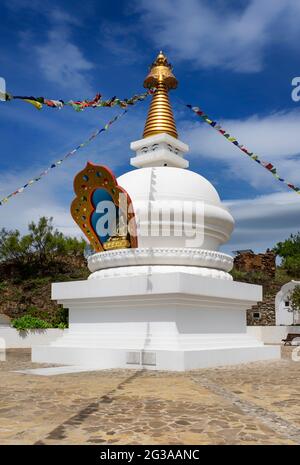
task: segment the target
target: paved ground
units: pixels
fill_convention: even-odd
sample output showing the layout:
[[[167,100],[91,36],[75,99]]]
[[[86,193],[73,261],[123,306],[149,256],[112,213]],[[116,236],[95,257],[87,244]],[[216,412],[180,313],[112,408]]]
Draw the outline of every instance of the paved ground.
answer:
[[[283,360],[276,362],[261,362],[233,367],[197,370],[186,373],[175,373],[115,370],[70,374],[47,377],[16,373],[12,371],[44,366],[30,363],[30,353],[23,351],[6,353],[6,361],[0,361],[0,444],[291,444],[300,444],[300,362],[292,362],[290,349],[284,349]]]

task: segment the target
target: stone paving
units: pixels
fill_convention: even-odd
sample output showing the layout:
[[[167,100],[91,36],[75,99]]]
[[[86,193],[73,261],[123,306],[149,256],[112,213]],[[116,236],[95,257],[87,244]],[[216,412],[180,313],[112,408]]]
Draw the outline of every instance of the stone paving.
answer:
[[[291,361],[291,348],[284,348],[282,361],[260,362],[230,367],[196,370],[184,373],[125,370],[110,370],[59,375],[50,377],[16,373],[14,371],[51,365],[34,364],[30,362],[30,353],[25,351],[9,351],[6,355],[6,361],[0,361],[0,444],[187,444],[300,444],[300,362]]]

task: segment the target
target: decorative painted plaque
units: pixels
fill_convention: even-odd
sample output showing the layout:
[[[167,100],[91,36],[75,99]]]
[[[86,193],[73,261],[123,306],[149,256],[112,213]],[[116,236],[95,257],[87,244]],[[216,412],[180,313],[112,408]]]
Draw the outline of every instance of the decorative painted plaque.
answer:
[[[122,187],[118,185],[116,178],[110,169],[104,166],[98,165],[88,162],[85,168],[76,175],[74,181],[74,189],[76,196],[71,205],[71,213],[74,220],[79,226],[87,238],[93,249],[97,252],[119,248],[137,247],[136,226],[135,217],[131,200],[128,194]]]

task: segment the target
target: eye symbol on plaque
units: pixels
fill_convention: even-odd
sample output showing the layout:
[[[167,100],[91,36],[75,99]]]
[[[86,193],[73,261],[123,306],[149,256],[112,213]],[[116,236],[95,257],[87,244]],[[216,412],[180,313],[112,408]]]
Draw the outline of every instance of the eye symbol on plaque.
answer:
[[[133,248],[137,247],[136,225],[134,212],[131,200],[127,192],[118,184],[115,175],[106,167],[88,162],[85,168],[75,176],[74,183],[74,189],[76,196],[71,205],[71,213],[74,220],[77,223],[95,251],[102,251],[123,248]]]

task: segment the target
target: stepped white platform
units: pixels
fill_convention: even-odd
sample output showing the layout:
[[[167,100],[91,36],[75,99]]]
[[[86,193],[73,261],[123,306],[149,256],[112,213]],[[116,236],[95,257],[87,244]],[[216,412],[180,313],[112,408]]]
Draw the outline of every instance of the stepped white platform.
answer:
[[[136,222],[137,239],[134,243],[137,247],[99,252],[88,258],[88,266],[92,274],[87,281],[53,284],[52,297],[69,310],[69,329],[63,336],[47,346],[33,347],[32,361],[98,368],[144,368],[160,370],[184,370],[280,358],[280,346],[265,346],[246,332],[246,310],[262,299],[262,287],[233,281],[230,272],[233,262],[233,258],[218,251],[220,246],[228,241],[234,226],[234,220],[211,183],[198,173],[188,170],[189,163],[184,157],[190,147],[175,137],[177,133],[167,90],[176,87],[177,82],[165,57],[161,52],[153,64],[145,81],[146,87],[157,85],[150,108],[143,139],[131,143],[131,149],[136,153],[130,163],[137,168],[118,177],[118,185],[130,196]],[[98,231],[102,223],[99,218],[93,228],[99,238],[107,236]],[[82,179],[98,187],[100,183],[89,174]],[[82,184],[83,201],[92,201],[92,197],[87,198],[87,186]],[[92,206],[99,212],[105,211],[99,202]]]
[[[280,346],[266,346],[246,333],[246,309],[261,299],[261,287],[227,280],[198,276],[182,271],[178,271],[174,265],[171,271],[163,273],[153,267],[149,267],[149,273],[137,276],[118,276],[82,281],[53,284],[52,297],[69,309],[70,326],[65,335],[47,346],[35,346],[32,351],[32,361],[96,367],[100,369],[117,368],[144,368],[160,370],[175,370],[180,371],[206,367],[216,366],[280,358]]]

